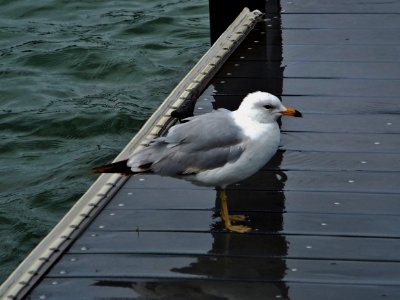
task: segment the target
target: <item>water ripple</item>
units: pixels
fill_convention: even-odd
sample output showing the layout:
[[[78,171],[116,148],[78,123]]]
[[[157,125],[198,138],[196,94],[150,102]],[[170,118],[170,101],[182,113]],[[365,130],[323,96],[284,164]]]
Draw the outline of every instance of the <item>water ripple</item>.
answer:
[[[208,16],[208,1],[203,0],[194,2],[186,0],[164,1],[115,1],[109,2],[89,1],[14,1],[6,0],[0,2],[0,126],[2,133],[0,140],[0,222],[0,237],[2,244],[0,251],[0,283],[73,204],[96,178],[88,170],[93,166],[112,160],[190,68],[209,47]]]

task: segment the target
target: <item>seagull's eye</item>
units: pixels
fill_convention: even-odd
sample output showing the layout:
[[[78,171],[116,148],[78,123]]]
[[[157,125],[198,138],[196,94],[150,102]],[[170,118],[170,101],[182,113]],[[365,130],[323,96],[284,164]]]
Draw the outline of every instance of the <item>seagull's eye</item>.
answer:
[[[271,105],[265,105],[264,107],[267,109],[271,109],[274,107]]]

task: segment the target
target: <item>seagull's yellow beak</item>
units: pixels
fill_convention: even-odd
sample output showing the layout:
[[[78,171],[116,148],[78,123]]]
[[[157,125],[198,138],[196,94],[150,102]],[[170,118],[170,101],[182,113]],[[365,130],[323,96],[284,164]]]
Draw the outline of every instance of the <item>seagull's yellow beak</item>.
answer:
[[[298,111],[292,108],[286,108],[286,110],[282,111],[281,114],[287,116],[302,117],[302,114]]]

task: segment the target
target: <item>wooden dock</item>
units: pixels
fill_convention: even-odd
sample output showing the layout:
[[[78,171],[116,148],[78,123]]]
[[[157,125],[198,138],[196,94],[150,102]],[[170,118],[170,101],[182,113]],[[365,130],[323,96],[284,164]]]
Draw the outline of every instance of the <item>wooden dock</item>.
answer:
[[[24,291],[26,299],[287,299],[295,300],[400,299],[400,158],[400,1],[305,1],[282,1],[280,6],[267,4],[267,13],[229,58],[199,96],[194,111],[199,114],[221,107],[235,109],[246,94],[256,90],[268,91],[279,96],[286,105],[295,107],[303,113],[304,119],[282,119],[282,140],[280,149],[272,161],[253,177],[232,186],[228,191],[230,211],[247,215],[247,225],[255,229],[247,235],[223,231],[219,217],[215,190],[195,186],[183,181],[151,175],[135,176],[124,182],[116,184],[110,198],[78,234],[60,249],[61,254],[40,277],[34,287]]]

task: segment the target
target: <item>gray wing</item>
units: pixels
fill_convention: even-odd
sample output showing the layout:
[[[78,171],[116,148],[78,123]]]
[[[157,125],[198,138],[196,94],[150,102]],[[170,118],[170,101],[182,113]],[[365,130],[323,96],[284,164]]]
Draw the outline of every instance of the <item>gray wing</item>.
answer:
[[[238,159],[245,149],[246,138],[241,129],[234,122],[229,111],[223,110],[219,110],[212,113],[190,118],[188,122],[173,126],[169,131],[167,136],[158,138],[148,147],[133,155],[129,161],[128,165],[132,167],[139,164],[148,166],[152,171],[161,175],[173,176],[177,176],[196,173],[204,170],[217,168],[222,166],[228,162],[232,162]]]

